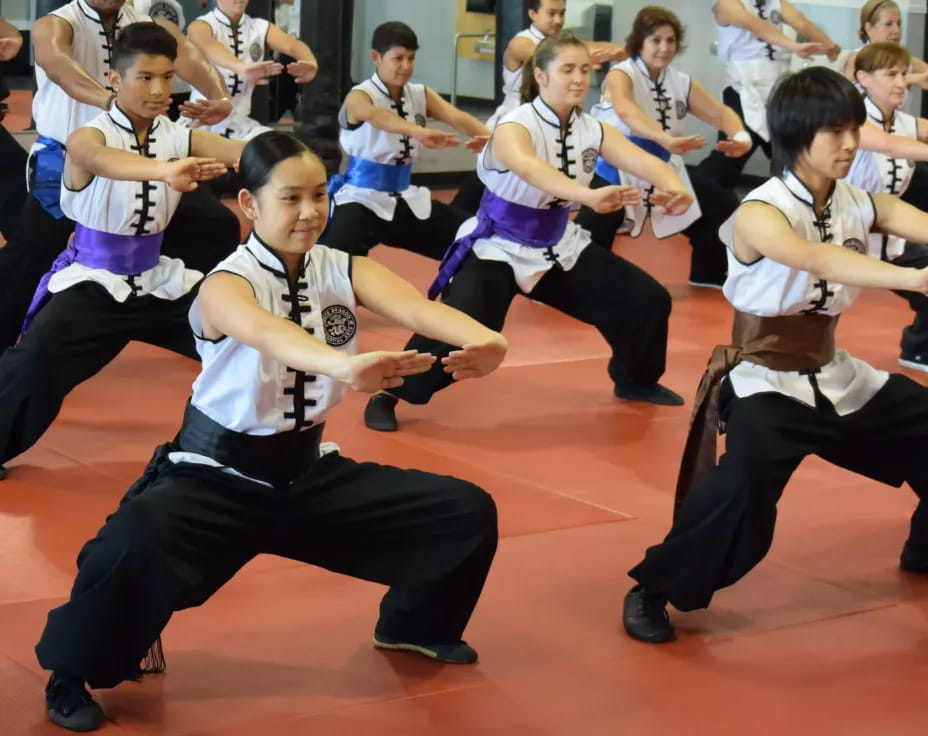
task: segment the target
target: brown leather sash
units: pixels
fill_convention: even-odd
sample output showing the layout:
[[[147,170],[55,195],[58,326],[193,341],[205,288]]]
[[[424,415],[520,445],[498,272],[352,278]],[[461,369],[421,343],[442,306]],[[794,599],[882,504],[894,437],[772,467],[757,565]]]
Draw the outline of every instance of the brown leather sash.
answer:
[[[675,508],[679,507],[696,477],[716,463],[716,441],[718,430],[720,384],[725,375],[741,361],[746,360],[779,371],[813,371],[830,362],[834,356],[834,332],[838,317],[820,314],[761,317],[736,310],[734,315],[732,344],[715,346],[697,392],[690,429],[686,442],[677,482]]]

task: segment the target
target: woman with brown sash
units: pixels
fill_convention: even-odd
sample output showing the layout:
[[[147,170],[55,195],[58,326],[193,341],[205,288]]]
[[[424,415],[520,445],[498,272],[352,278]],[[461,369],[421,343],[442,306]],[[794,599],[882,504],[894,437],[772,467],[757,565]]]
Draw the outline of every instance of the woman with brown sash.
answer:
[[[715,591],[737,581],[765,557],[772,541],[778,500],[793,471],[805,456],[815,454],[834,464],[897,487],[907,482],[920,498],[901,557],[902,570],[928,573],[928,466],[922,458],[928,427],[928,389],[901,375],[878,370],[834,346],[834,328],[838,315],[853,302],[862,287],[928,292],[928,269],[903,268],[866,255],[870,231],[882,231],[912,239],[928,232],[928,215],[887,194],[870,195],[844,181],[855,155],[866,114],[861,96],[845,78],[823,67],[812,67],[783,80],[772,94],[767,114],[778,170],[783,172],[749,194],[719,234],[729,249],[729,275],[723,291],[735,309],[733,344],[716,348],[697,397],[693,423],[682,460],[674,524],[663,542],[648,549],[642,561],[628,573],[638,582],[626,595],[623,616],[626,633],[644,642],[664,642],[674,637],[666,603],[684,611],[707,607]],[[719,428],[726,433],[726,451],[716,465],[715,436]]]

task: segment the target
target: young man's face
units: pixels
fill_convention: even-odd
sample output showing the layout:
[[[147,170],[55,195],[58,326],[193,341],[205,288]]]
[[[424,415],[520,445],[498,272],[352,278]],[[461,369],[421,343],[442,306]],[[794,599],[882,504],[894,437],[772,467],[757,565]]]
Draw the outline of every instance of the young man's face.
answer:
[[[137,54],[122,74],[115,69],[110,71],[110,81],[117,94],[116,101],[125,112],[139,118],[152,120],[160,114],[164,113],[170,102],[174,72],[173,60],[165,56],[159,55]]]
[[[564,25],[565,11],[566,0],[541,0],[539,8],[537,11],[529,9],[528,14],[529,18],[534,26],[544,34],[549,36],[561,31]]]
[[[249,0],[216,0],[217,7],[227,16],[231,18],[240,18],[245,12]]]
[[[382,55],[375,50],[371,50],[371,57],[382,80],[389,85],[402,86],[406,84],[414,73],[416,51],[404,47],[394,46]]]
[[[844,178],[849,172],[859,145],[860,132],[856,121],[838,126],[820,129],[816,134],[809,148],[799,156],[799,163],[807,167],[814,173],[832,179]]]

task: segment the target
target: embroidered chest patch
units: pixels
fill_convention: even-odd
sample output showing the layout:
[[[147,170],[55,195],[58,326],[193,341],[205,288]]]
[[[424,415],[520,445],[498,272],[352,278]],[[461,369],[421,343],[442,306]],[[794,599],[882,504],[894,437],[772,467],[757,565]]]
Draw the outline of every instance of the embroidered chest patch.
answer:
[[[782,24],[783,20],[782,14],[779,10],[775,9],[771,13],[770,18],[770,22],[774,25],[778,25]]]
[[[153,2],[147,14],[153,18],[162,18],[168,20],[176,25],[179,25],[180,19],[178,12],[170,3],[164,2]]]
[[[862,255],[866,253],[865,245],[860,239],[852,237],[845,240],[842,245],[844,247]]]
[[[421,127],[425,127],[427,121],[425,116],[417,112],[415,115],[415,124]]]
[[[259,43],[255,42],[250,45],[249,50],[249,54],[252,61],[258,61],[262,58],[263,54],[263,48]]]
[[[333,346],[342,346],[349,342],[357,332],[357,322],[355,316],[347,307],[340,305],[332,305],[325,308],[322,312],[322,322],[325,334],[326,343]]]
[[[688,112],[686,103],[678,99],[675,103],[675,112],[677,120],[681,120],[685,118]]]
[[[581,159],[583,171],[588,174],[594,172],[599,152],[593,148],[587,148],[582,153]]]

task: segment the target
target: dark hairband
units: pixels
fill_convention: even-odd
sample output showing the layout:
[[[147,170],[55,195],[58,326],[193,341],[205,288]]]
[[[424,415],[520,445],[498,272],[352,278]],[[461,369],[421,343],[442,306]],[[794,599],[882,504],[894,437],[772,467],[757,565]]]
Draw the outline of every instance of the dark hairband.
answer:
[[[893,0],[881,0],[881,2],[877,3],[871,11],[866,19],[865,23],[870,23],[877,12],[884,4],[892,3],[895,4]]]

